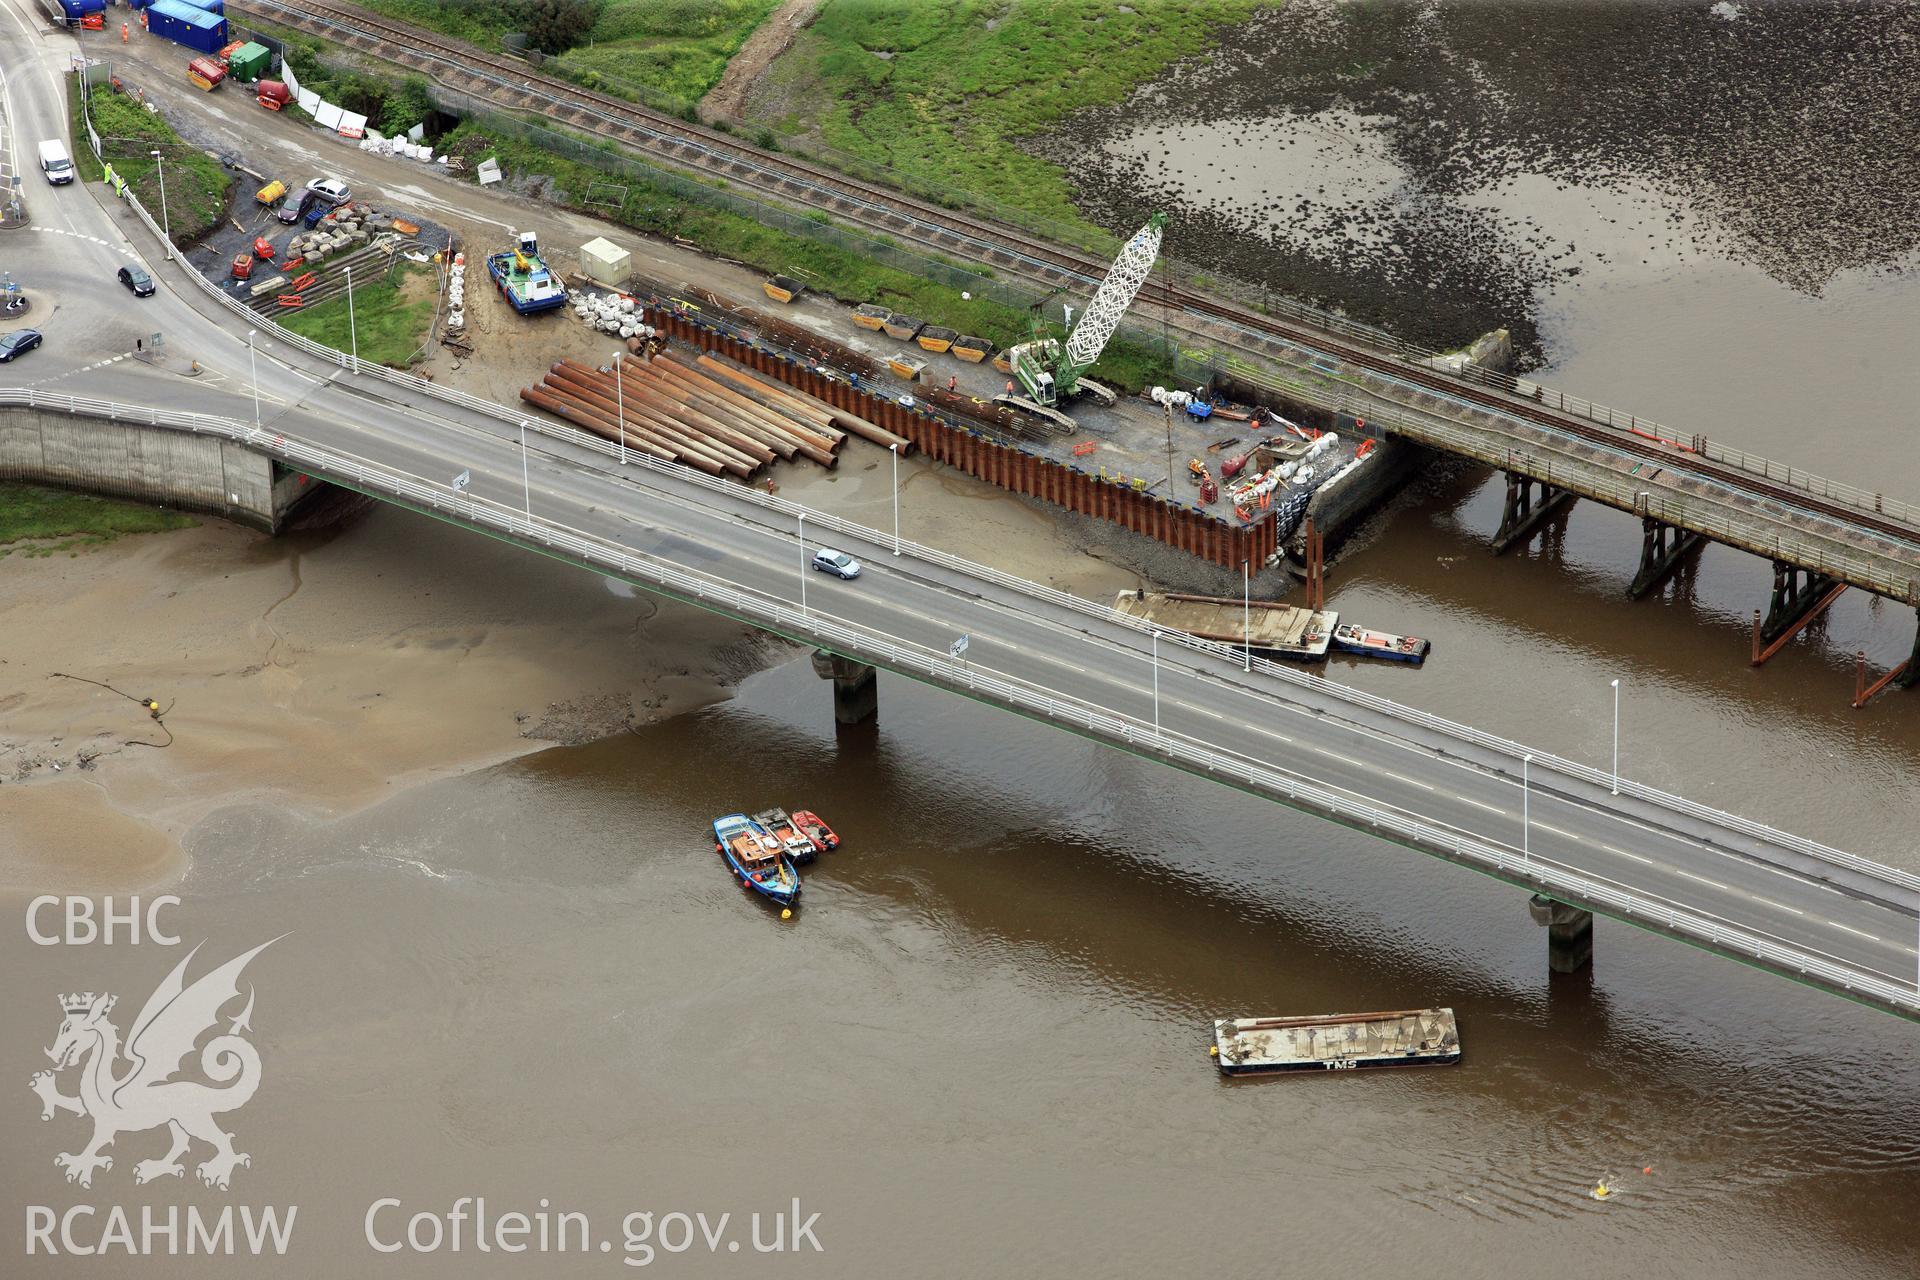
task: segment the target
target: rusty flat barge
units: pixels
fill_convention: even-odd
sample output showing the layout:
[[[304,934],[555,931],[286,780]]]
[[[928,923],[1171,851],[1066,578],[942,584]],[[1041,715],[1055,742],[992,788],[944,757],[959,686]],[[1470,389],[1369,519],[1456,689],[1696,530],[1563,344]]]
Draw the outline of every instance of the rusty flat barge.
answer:
[[[1455,1064],[1461,1055],[1457,1023],[1451,1007],[1373,1013],[1216,1020],[1213,1055],[1221,1072],[1230,1075]]]
[[[1118,594],[1115,609],[1171,631],[1180,631],[1206,639],[1271,653],[1279,657],[1308,660],[1326,657],[1338,619],[1337,612],[1305,609],[1270,601],[1254,601],[1185,593],[1127,590]]]

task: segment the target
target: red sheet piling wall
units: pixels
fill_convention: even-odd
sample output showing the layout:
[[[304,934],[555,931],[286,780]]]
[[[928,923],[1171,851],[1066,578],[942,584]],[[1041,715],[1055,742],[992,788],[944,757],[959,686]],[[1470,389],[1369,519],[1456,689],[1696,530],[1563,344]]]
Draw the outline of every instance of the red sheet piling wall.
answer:
[[[994,440],[823,374],[794,358],[746,342],[730,334],[663,309],[651,309],[649,319],[670,336],[725,357],[903,437],[932,458],[1002,488],[1119,525],[1223,567],[1237,567],[1245,560],[1259,567],[1277,550],[1276,521],[1270,513],[1250,524],[1228,522],[1194,506],[1162,500],[1132,487]]]

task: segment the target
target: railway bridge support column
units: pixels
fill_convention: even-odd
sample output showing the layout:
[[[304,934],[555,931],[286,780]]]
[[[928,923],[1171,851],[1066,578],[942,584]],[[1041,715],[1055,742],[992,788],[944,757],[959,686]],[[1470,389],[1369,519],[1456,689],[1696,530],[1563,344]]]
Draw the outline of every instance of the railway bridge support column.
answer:
[[[1664,523],[1650,516],[1643,516],[1643,547],[1639,570],[1628,588],[1628,598],[1638,600],[1661,585],[1680,567],[1688,555],[1705,541],[1704,535],[1696,531],[1686,531]]]
[[[853,725],[877,718],[877,682],[875,669],[869,665],[819,649],[811,657],[817,676],[833,683],[835,719],[840,725]]]
[[[1810,613],[1820,606],[1838,584],[1834,579],[1777,559],[1774,563],[1774,579],[1769,610],[1759,632],[1762,643],[1770,643],[1796,626]]]
[[[1529,910],[1535,922],[1547,929],[1549,967],[1552,972],[1566,974],[1576,972],[1591,963],[1593,923],[1592,912],[1566,905],[1540,894],[1534,894],[1529,901]]]
[[[1491,545],[1495,555],[1502,554],[1513,546],[1526,541],[1549,516],[1576,497],[1572,492],[1509,470],[1506,474],[1507,490],[1501,523]]]

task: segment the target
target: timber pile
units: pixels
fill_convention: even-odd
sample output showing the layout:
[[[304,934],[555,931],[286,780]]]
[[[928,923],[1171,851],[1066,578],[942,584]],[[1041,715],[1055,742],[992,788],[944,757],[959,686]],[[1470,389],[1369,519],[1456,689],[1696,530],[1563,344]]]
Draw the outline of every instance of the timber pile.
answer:
[[[724,381],[746,397],[762,405],[804,415],[847,433],[858,435],[885,448],[896,447],[903,456],[913,452],[913,444],[905,438],[878,426],[865,418],[835,407],[789,385],[766,378],[749,370],[703,353],[692,362],[701,371]],[[654,363],[687,367],[678,356],[665,355]]]
[[[832,425],[832,410],[816,411],[797,401],[787,405],[743,394],[727,381],[668,359],[621,361],[618,386],[613,372],[567,359],[552,365],[539,386],[522,389],[521,399],[605,440],[625,440],[627,448],[665,460],[675,460],[710,473],[750,478],[774,460],[804,456],[832,469],[846,434]]]

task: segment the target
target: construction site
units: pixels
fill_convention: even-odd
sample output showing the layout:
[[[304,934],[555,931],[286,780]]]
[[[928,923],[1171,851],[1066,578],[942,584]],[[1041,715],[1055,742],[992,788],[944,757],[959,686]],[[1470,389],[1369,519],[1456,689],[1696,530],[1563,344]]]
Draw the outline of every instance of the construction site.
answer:
[[[838,298],[813,285],[804,271],[759,272],[587,218],[516,202],[511,220],[479,213],[497,201],[486,158],[470,174],[459,160],[338,111],[239,38],[208,55],[227,64],[226,84],[168,78],[174,48],[149,34],[113,64],[114,83],[148,103],[236,175],[227,219],[190,249],[192,263],[253,310],[312,338],[494,400],[513,401],[619,447],[775,489],[807,468],[835,469],[850,441],[929,460],[1057,511],[1173,587],[1225,592],[1230,584],[1273,597],[1320,573],[1308,554],[1339,538],[1412,471],[1412,449],[1357,432],[1333,433],[1331,416],[1298,406],[1236,402],[1213,384],[1116,389],[1088,376],[1154,270],[1168,222],[1158,215],[1126,242],[1097,289],[1032,294],[1026,341],[1005,346],[873,298]],[[382,326],[406,331],[369,345],[368,333]],[[1181,554],[1149,556],[1138,538]],[[412,306],[404,324],[386,312]]]

